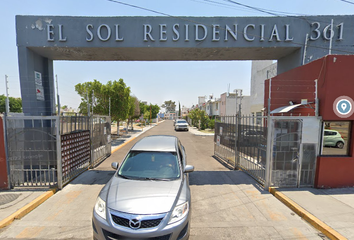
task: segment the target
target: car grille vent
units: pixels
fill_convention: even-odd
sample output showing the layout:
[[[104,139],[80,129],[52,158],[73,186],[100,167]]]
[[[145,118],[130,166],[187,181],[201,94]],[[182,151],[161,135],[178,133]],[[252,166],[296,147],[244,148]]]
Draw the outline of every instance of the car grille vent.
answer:
[[[156,227],[159,225],[163,218],[159,218],[157,219],[142,220],[141,222],[141,224],[140,228],[151,228]],[[129,219],[128,219],[114,215],[112,213],[112,220],[117,224],[121,226],[128,227],[129,229]]]
[[[111,232],[107,231],[103,229],[102,229],[105,239],[119,240],[120,239],[128,239],[124,236],[118,235]],[[133,239],[140,240],[169,240],[171,236],[171,234],[167,234],[169,235],[157,236],[159,237],[143,238],[135,238]],[[130,237],[129,239],[131,239]]]
[[[119,217],[112,214],[112,220],[117,224],[125,227],[129,227],[129,220],[124,218]]]

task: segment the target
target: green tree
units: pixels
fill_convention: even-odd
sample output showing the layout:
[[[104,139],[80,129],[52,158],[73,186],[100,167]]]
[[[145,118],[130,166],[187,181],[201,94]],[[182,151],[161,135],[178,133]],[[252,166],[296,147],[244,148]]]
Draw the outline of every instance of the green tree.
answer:
[[[149,106],[144,103],[140,101],[139,104],[140,111],[140,115],[146,114],[145,113],[146,111],[148,107]]]
[[[151,103],[148,105],[141,102],[139,103],[140,109],[140,114],[143,115],[144,119],[149,120],[157,117],[158,112],[159,114],[160,108],[157,104],[153,105]]]
[[[149,120],[150,118],[150,111],[146,110],[143,116],[144,116],[144,119]],[[148,120],[148,122],[149,122],[149,121]]]
[[[136,119],[140,117],[140,111],[139,102],[137,98],[138,97],[132,96],[130,98],[129,105],[129,109],[128,126],[130,121],[132,128],[133,128],[132,122],[133,124],[133,119]]]
[[[22,100],[21,98],[17,98],[9,97],[9,108],[10,112],[22,112]],[[0,95],[0,113],[5,112],[6,112],[6,96],[4,95]]]
[[[166,109],[166,111],[171,112],[175,112],[176,106],[175,102],[171,100],[167,101],[165,101],[163,105],[161,107]]]
[[[188,117],[192,120],[192,124],[194,127],[198,127],[198,129],[203,130],[207,128],[208,126],[209,118],[205,111],[197,108],[190,111]]]
[[[116,80],[107,82],[105,85],[96,80],[92,82],[88,82],[77,84],[74,88],[81,97],[81,102],[79,107],[80,113],[87,114],[87,103],[89,103],[94,114],[105,115],[109,115],[109,102],[111,102],[111,117],[112,121],[117,121],[117,134],[119,134],[119,125],[120,121],[127,119],[129,115],[130,101],[130,87],[127,87],[122,78],[117,81]]]
[[[151,105],[150,103],[151,109],[151,118],[156,118],[158,113],[159,113],[160,109],[160,108],[159,106],[155,104],[156,105]]]

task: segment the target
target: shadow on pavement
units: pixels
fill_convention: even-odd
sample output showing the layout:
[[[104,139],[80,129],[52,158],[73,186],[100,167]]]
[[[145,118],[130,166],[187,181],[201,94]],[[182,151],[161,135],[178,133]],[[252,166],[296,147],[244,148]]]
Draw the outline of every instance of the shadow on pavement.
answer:
[[[99,185],[103,185],[105,184],[111,179],[115,172],[114,170],[110,171],[98,170],[88,170],[80,175],[69,184],[78,184],[93,185],[97,184]]]
[[[263,186],[257,182],[252,178],[245,173],[241,171],[195,171],[189,174],[189,181],[190,185],[252,185],[256,188],[263,194],[271,194],[265,190]]]
[[[213,155],[212,158],[214,158],[216,160],[225,167],[230,170],[233,170],[234,168],[234,166],[230,163],[225,161],[217,156]]]

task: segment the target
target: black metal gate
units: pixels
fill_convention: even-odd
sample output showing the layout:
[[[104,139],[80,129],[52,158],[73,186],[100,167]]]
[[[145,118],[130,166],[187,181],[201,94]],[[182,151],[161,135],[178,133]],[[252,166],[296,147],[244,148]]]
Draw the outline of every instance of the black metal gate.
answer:
[[[6,125],[6,133],[7,161],[9,165],[10,174],[10,187],[48,187],[57,186],[61,188],[67,183],[87,169],[96,166],[111,154],[111,122],[110,117],[104,116],[95,116],[91,117],[79,116],[33,116],[11,115],[5,117]]]

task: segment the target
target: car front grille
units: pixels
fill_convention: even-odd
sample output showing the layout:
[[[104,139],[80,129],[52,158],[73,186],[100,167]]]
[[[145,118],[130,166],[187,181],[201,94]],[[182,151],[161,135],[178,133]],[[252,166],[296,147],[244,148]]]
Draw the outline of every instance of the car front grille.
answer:
[[[164,235],[162,236],[147,238],[128,238],[124,236],[112,233],[112,232],[107,231],[104,229],[102,229],[105,239],[116,240],[169,240],[171,235],[171,234]]]
[[[142,219],[140,228],[151,228],[156,227],[159,225],[163,218],[158,218],[156,219],[151,219],[143,220]],[[121,226],[130,228],[129,223],[129,219],[128,219],[111,214],[113,222]]]

